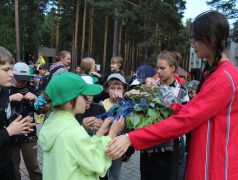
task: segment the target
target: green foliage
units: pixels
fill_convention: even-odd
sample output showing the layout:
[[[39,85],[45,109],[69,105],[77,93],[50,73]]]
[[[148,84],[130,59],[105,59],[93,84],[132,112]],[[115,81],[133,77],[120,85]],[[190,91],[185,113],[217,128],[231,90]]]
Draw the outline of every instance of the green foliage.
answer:
[[[133,99],[136,103],[133,108],[134,108],[133,112],[129,115],[126,118],[126,128],[130,130],[131,129],[137,129],[148,126],[163,120],[166,119],[174,114],[172,108],[161,101],[161,94],[157,93],[156,92],[157,96],[155,96],[151,87],[137,86],[136,88],[141,91],[139,92],[141,93],[131,95],[132,101]],[[142,107],[139,105],[143,104],[143,99],[145,99],[146,103],[146,105],[150,105],[151,106]],[[121,107],[117,109],[115,114],[122,110],[125,107]]]
[[[214,10],[216,10],[220,12],[225,15],[228,19],[234,19],[236,20],[233,25],[232,33],[230,35],[234,42],[238,43],[238,19],[237,21],[238,15],[238,7],[237,0],[207,0],[207,4]]]

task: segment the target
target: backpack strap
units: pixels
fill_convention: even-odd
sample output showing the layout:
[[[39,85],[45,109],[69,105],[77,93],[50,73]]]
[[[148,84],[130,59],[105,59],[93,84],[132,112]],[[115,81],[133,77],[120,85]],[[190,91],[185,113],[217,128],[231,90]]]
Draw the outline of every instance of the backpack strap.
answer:
[[[65,68],[65,66],[63,65],[61,65],[54,68],[54,69],[50,71],[50,79],[51,79],[53,74],[59,69],[61,68]]]

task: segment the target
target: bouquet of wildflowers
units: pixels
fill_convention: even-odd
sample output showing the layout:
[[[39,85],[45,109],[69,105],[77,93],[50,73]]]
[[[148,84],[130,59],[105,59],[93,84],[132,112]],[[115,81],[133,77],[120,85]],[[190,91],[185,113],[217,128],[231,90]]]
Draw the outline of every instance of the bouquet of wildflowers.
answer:
[[[132,94],[130,99],[124,99],[120,102],[113,106],[107,113],[103,114],[104,115],[108,115],[108,117],[115,117],[111,120],[113,121],[121,116],[121,115],[126,118],[126,126],[127,130],[139,129],[140,128],[145,127],[163,120],[173,115],[174,113],[171,107],[167,105],[161,101],[161,93],[156,93],[156,95],[150,87],[138,86],[139,89],[141,93],[139,94]],[[142,93],[145,92],[147,93]]]

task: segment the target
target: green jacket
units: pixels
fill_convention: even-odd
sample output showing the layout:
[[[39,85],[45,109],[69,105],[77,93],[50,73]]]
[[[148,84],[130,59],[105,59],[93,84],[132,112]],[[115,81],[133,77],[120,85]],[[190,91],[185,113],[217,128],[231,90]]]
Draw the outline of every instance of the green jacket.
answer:
[[[40,145],[44,151],[43,158],[43,179],[46,180],[98,180],[99,176],[104,177],[108,169],[111,165],[112,160],[104,156],[104,151],[108,149],[104,146],[108,144],[111,139],[109,136],[98,138],[94,136],[91,138],[84,129],[78,122],[72,114],[66,111],[60,111],[60,110],[51,113],[50,117],[47,119],[40,132],[39,139]]]

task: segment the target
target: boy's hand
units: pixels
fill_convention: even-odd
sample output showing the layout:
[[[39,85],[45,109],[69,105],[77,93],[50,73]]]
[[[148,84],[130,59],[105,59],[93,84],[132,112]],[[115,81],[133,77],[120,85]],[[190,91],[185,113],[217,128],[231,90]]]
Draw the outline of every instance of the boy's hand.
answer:
[[[21,114],[20,116],[13,121],[6,129],[8,132],[9,136],[11,136],[19,134],[25,134],[26,137],[29,132],[30,134],[30,131],[34,131],[35,130],[31,129],[32,126],[36,126],[35,125],[34,123],[31,123],[33,118],[31,118],[28,116],[23,119],[22,118]]]
[[[100,117],[100,119],[96,119],[96,117],[93,124],[93,128],[96,130],[99,130],[101,127],[103,123],[103,121]]]
[[[37,83],[39,83],[40,80],[36,78],[34,78],[34,82]]]
[[[120,102],[122,99],[123,98],[123,94],[120,92],[115,91],[114,95],[113,93],[113,98],[114,98],[116,102]]]
[[[129,97],[133,94],[140,94],[140,91],[138,90],[132,89],[134,90],[131,90],[125,93],[124,96],[126,98],[131,98]]]
[[[24,99],[32,100],[37,101],[37,96],[36,96],[30,92],[28,92],[24,97]]]
[[[14,94],[10,96],[9,95],[9,100],[10,102],[15,101],[21,101],[23,99],[23,95],[21,93],[17,93],[15,94]]]
[[[120,132],[125,128],[125,118],[123,116],[119,116],[121,117],[117,120],[114,120],[114,121],[110,129],[109,134],[109,135],[111,138],[112,139]]]
[[[87,132],[91,129],[91,125],[94,123],[95,119],[95,117],[87,117],[89,118],[84,118],[83,121],[83,126]]]
[[[99,137],[99,138],[104,135],[107,134],[111,126],[111,120],[114,118],[112,117],[108,117],[110,118],[106,118],[103,123],[101,127],[98,131],[95,136]]]
[[[131,157],[132,156],[125,155],[124,154],[123,159],[124,162],[128,162]]]

